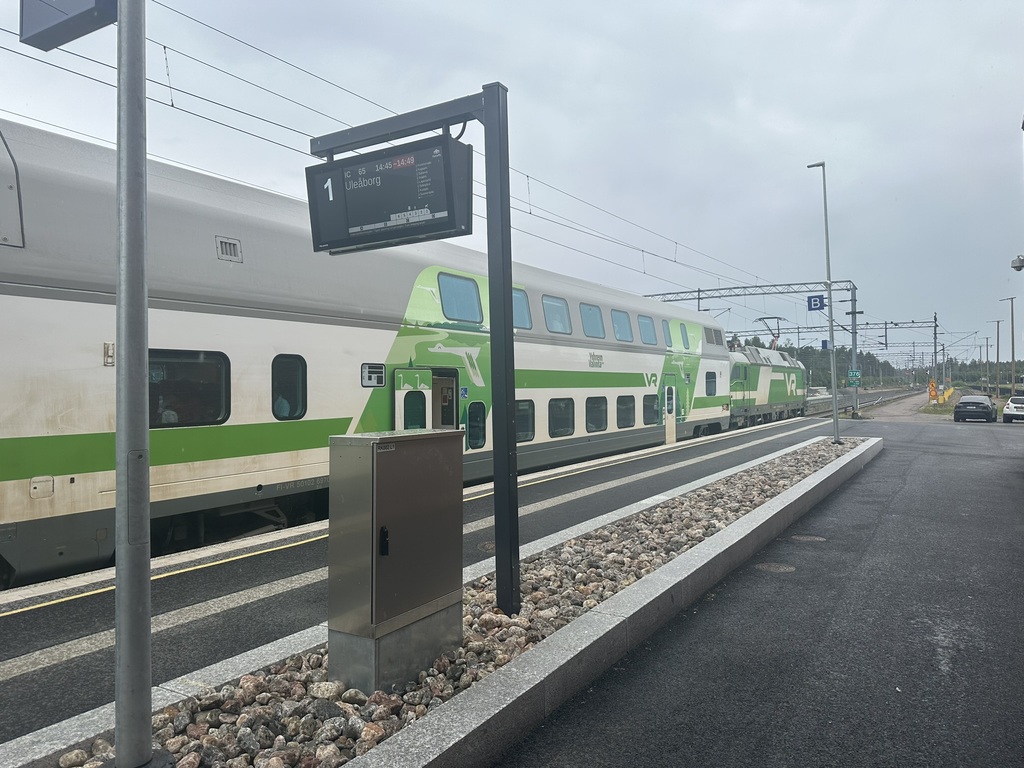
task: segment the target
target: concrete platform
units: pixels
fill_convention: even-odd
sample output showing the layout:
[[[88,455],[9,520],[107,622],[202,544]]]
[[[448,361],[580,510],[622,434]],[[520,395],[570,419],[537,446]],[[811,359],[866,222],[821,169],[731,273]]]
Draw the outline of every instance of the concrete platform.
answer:
[[[842,458],[830,464],[571,623],[533,649],[362,756],[348,764],[355,766],[416,766],[478,766],[501,756],[513,743],[679,613],[870,462],[882,449],[882,440],[873,437]],[[220,685],[297,653],[327,645],[327,626],[323,623],[262,647],[153,687],[154,710],[199,692],[203,687]],[[54,764],[52,756],[88,742],[113,728],[114,704],[107,705],[0,745],[0,768]],[[521,548],[523,558],[579,534],[799,448],[795,446],[635,504]],[[493,559],[464,569],[465,583],[494,570]]]
[[[868,441],[651,574],[607,600],[420,721],[412,724],[348,765],[387,768],[475,768],[497,759],[527,732],[539,725],[547,716],[617,662],[672,617],[691,604],[866,465],[883,450],[881,438]]]

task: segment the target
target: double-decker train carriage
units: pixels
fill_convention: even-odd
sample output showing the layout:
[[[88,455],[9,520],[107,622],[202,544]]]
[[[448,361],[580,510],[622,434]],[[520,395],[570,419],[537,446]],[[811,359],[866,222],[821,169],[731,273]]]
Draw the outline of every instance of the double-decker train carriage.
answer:
[[[426,427],[465,429],[465,477],[470,483],[491,475],[488,299],[485,256],[441,241],[352,255],[313,253],[305,201],[151,160],[148,178],[149,375],[152,543],[154,552],[172,551],[261,526],[277,528],[326,516],[329,435]],[[110,563],[114,548],[116,199],[115,150],[0,119],[0,315],[5,321],[0,343],[0,584],[9,585]],[[731,415],[730,360],[721,327],[709,316],[519,264],[514,266],[515,418],[519,467],[527,470],[728,429]]]

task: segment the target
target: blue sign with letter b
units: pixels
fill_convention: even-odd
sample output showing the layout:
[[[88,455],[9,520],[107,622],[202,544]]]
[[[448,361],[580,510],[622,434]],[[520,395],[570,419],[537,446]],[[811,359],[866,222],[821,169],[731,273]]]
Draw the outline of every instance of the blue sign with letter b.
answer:
[[[808,311],[823,311],[826,307],[825,295],[813,295],[807,297],[807,307]]]

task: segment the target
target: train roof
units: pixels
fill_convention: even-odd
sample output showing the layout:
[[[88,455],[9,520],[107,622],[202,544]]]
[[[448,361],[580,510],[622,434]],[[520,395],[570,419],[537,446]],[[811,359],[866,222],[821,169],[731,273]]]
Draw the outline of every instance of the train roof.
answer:
[[[151,303],[198,304],[206,311],[231,311],[239,308],[387,321],[403,316],[415,278],[428,266],[486,275],[486,255],[442,240],[361,253],[332,254],[313,252],[306,201],[152,159],[148,160],[148,280]],[[17,194],[0,197],[0,281],[30,293],[33,288],[58,288],[113,302],[117,262],[116,154],[115,149],[0,118],[0,189]],[[722,327],[708,315],[515,262],[513,281],[525,288],[666,318],[678,318],[716,328]]]
[[[733,363],[751,363],[761,365],[771,365],[779,367],[804,367],[804,365],[785,351],[749,346],[745,346],[730,352],[730,357]]]

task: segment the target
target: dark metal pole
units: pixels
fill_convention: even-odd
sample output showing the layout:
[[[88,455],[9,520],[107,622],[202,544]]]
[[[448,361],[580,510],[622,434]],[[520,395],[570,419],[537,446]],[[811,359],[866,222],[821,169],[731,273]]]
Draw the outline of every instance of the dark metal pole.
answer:
[[[1016,297],[1007,297],[999,301],[1010,301],[1011,345],[1011,370],[1009,396],[1014,396],[1016,392],[1015,352],[1015,333],[1014,310],[1014,301]]]
[[[520,585],[517,468],[514,420],[515,373],[512,323],[512,290],[510,200],[507,116],[507,89],[500,82],[483,86],[486,166],[488,268],[490,313],[495,538],[496,585],[498,606],[508,615],[519,613],[521,604]]]
[[[858,369],[857,350],[857,315],[861,313],[857,311],[856,296],[856,289],[852,288],[851,293],[851,369]],[[860,384],[853,385],[852,416],[858,419],[859,409],[859,388]]]
[[[115,736],[117,768],[136,768],[152,761],[151,631],[148,394],[148,347],[146,254],[147,220],[145,61],[145,3],[134,0],[118,0],[118,93],[117,138],[118,272],[117,297],[116,402]]]

